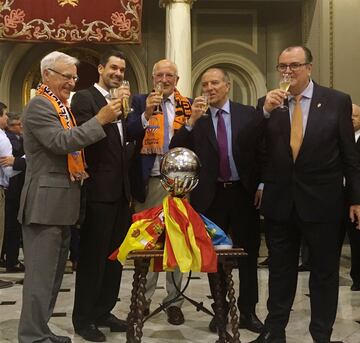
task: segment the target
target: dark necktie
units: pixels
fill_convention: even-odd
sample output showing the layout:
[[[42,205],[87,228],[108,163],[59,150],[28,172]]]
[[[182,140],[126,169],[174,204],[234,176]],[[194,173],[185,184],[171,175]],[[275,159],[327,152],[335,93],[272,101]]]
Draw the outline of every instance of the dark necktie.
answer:
[[[164,119],[164,137],[163,152],[166,153],[169,149],[170,140],[169,137],[169,121],[167,111],[166,103],[171,100],[168,99],[164,99],[161,105],[162,107]]]
[[[218,120],[217,125],[217,137],[219,152],[219,168],[220,176],[223,181],[227,181],[231,178],[231,173],[228,152],[228,146],[226,129],[224,119],[222,114],[223,112],[220,108],[217,113]]]

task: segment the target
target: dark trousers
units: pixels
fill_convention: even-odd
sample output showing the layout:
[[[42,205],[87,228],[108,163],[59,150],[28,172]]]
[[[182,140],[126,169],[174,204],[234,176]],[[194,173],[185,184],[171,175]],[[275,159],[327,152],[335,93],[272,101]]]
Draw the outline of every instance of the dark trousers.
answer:
[[[267,304],[269,312],[265,322],[266,329],[277,335],[284,335],[296,291],[297,282],[299,250],[302,236],[309,248],[311,261],[311,269],[309,283],[311,311],[310,333],[315,341],[329,341],[336,315],[338,299],[339,275],[339,248],[341,219],[325,223],[311,223],[302,221],[294,208],[289,221],[279,222],[266,218],[266,233],[269,245],[271,259],[269,263],[269,296]]]
[[[239,182],[231,188],[226,189],[219,183],[214,200],[210,208],[203,214],[215,223],[227,233],[230,233],[235,247],[243,247],[248,254],[248,257],[243,257],[238,259],[239,269],[238,267],[240,283],[238,305],[240,312],[245,314],[255,312],[255,307],[258,301],[257,260],[260,242],[260,226],[259,215],[253,204],[254,198],[249,195]],[[223,297],[225,298],[226,293],[225,276],[220,264],[218,267],[222,282]],[[212,295],[214,296],[214,282],[212,274],[208,274],[210,287]]]
[[[107,258],[113,251],[119,247],[123,240],[129,227],[130,219],[130,215],[129,206],[127,201],[119,201],[110,203],[92,202],[88,202],[86,206],[86,214],[84,222],[81,228],[78,268],[76,273],[75,296],[73,314],[73,323],[75,330],[94,322],[98,319],[108,316],[116,303],[119,291],[122,271],[122,265],[117,261],[111,261]]]
[[[7,196],[5,190],[5,222],[4,245],[4,249],[6,257],[6,268],[11,268],[15,266],[18,262],[19,252],[22,234],[21,231],[21,225],[17,219],[17,215],[19,208],[19,199],[14,199]]]

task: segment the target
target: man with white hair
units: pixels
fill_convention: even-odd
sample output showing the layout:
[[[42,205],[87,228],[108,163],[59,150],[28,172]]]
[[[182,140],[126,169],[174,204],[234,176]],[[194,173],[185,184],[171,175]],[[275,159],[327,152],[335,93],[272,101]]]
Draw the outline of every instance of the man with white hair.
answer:
[[[105,134],[102,126],[114,120],[121,107],[121,100],[114,100],[100,110],[97,115],[78,128],[68,106],[68,99],[78,79],[77,72],[77,59],[63,53],[55,51],[42,58],[41,65],[42,84],[38,88],[36,96],[30,101],[23,114],[24,137],[24,146],[27,162],[25,181],[21,196],[18,219],[22,225],[26,267],[23,292],[23,301],[19,327],[18,338],[20,343],[38,342],[49,343],[70,343],[71,339],[65,336],[57,336],[50,330],[48,323],[53,311],[61,283],[68,254],[70,238],[70,226],[75,224],[79,216],[81,183],[87,177],[82,148],[104,138]]]

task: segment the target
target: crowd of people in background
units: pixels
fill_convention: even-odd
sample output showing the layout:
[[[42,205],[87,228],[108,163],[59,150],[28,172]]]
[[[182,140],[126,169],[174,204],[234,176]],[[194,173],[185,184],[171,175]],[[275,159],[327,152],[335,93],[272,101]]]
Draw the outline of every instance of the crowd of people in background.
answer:
[[[103,342],[106,338],[102,326],[119,333],[127,330],[127,323],[113,314],[121,283],[122,265],[107,258],[121,244],[131,223],[131,214],[160,205],[166,193],[160,182],[160,163],[162,155],[174,147],[187,147],[196,153],[202,166],[198,185],[188,198],[192,206],[222,228],[232,239],[235,246],[246,248],[249,257],[239,260],[239,288],[238,292],[239,326],[260,334],[254,343],[285,343],[287,326],[296,290],[300,248],[303,252],[303,265],[310,273],[311,318],[309,329],[315,343],[330,343],[337,308],[341,246],[346,231],[350,241],[352,257],[351,276],[353,283],[351,290],[360,292],[360,107],[352,104],[350,96],[317,84],[311,77],[313,58],[310,50],[303,46],[290,46],[279,53],[277,68],[280,80],[286,75],[290,80],[287,87],[270,90],[255,106],[244,105],[229,99],[231,81],[227,71],[216,66],[205,70],[201,78],[201,87],[209,102],[202,95],[191,99],[182,95],[176,87],[180,76],[176,64],[166,58],[153,65],[150,93],[131,95],[129,87],[121,87],[126,71],[126,56],[118,50],[106,51],[99,60],[97,81],[89,88],[76,92],[69,103],[70,96],[78,79],[76,58],[54,51],[41,60],[41,84],[22,114],[7,112],[6,104],[0,103],[0,229],[1,265],[8,272],[25,272],[22,309],[19,326],[19,342],[71,343],[70,337],[56,335],[48,325],[57,298],[70,248],[73,267],[76,272],[75,296],[72,320],[75,333],[88,341]],[[269,283],[268,314],[263,324],[257,316],[258,290],[257,266],[260,243],[260,213],[263,217],[268,251]],[[177,297],[184,275],[178,270],[166,275],[166,296],[163,301],[169,324],[180,325],[186,321],[181,308],[184,299]],[[144,313],[148,316],[159,273],[148,273],[145,296],[147,301]],[[219,264],[218,276],[207,274],[212,295],[220,274],[223,301],[226,305],[225,275]],[[226,324],[217,313],[209,323],[209,330],[215,332]],[[131,112],[126,117],[123,102],[132,96]],[[0,288],[10,287],[12,282],[0,280]],[[19,261],[19,247],[23,248],[24,262]],[[161,82],[163,91],[156,89]],[[116,98],[111,92],[117,88]]]

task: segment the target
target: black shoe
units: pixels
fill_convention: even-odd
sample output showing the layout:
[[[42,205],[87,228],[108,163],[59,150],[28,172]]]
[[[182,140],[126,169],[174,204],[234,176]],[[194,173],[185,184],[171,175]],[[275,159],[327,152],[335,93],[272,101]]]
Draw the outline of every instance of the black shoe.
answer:
[[[89,324],[85,326],[77,329],[75,329],[75,333],[79,335],[84,339],[88,341],[95,342],[105,342],[106,338],[104,334],[94,325],[96,324]]]
[[[51,341],[55,343],[72,343],[72,342],[71,338],[66,336],[61,336],[55,335],[51,337]]]
[[[209,328],[210,332],[215,333],[217,333],[217,323],[215,317],[215,315],[211,320],[209,324]]]
[[[10,281],[8,281],[0,280],[0,289],[4,288],[8,288],[13,286],[13,283]]]
[[[20,262],[18,262],[18,264],[11,267],[7,267],[6,270],[7,273],[23,273],[25,270],[25,265]]]
[[[182,312],[181,308],[175,306],[171,306],[166,309],[167,316],[168,318],[168,322],[173,325],[180,325],[184,323],[185,322],[183,313]]]
[[[354,282],[351,287],[351,291],[360,291],[360,283],[356,283]]]
[[[276,336],[271,333],[267,331],[265,331],[261,333],[256,340],[249,342],[250,343],[286,343],[286,341],[285,337],[282,337]]]
[[[252,313],[248,314],[240,314],[239,324],[239,328],[248,330],[256,333],[260,333],[263,331],[264,327],[263,323],[261,322],[255,313]]]
[[[311,271],[311,270],[310,266],[302,264],[298,266],[298,271],[301,272]]]
[[[126,321],[120,319],[110,313],[106,318],[102,318],[96,321],[96,325],[99,327],[109,327],[111,332],[126,332],[127,330],[127,325]]]

